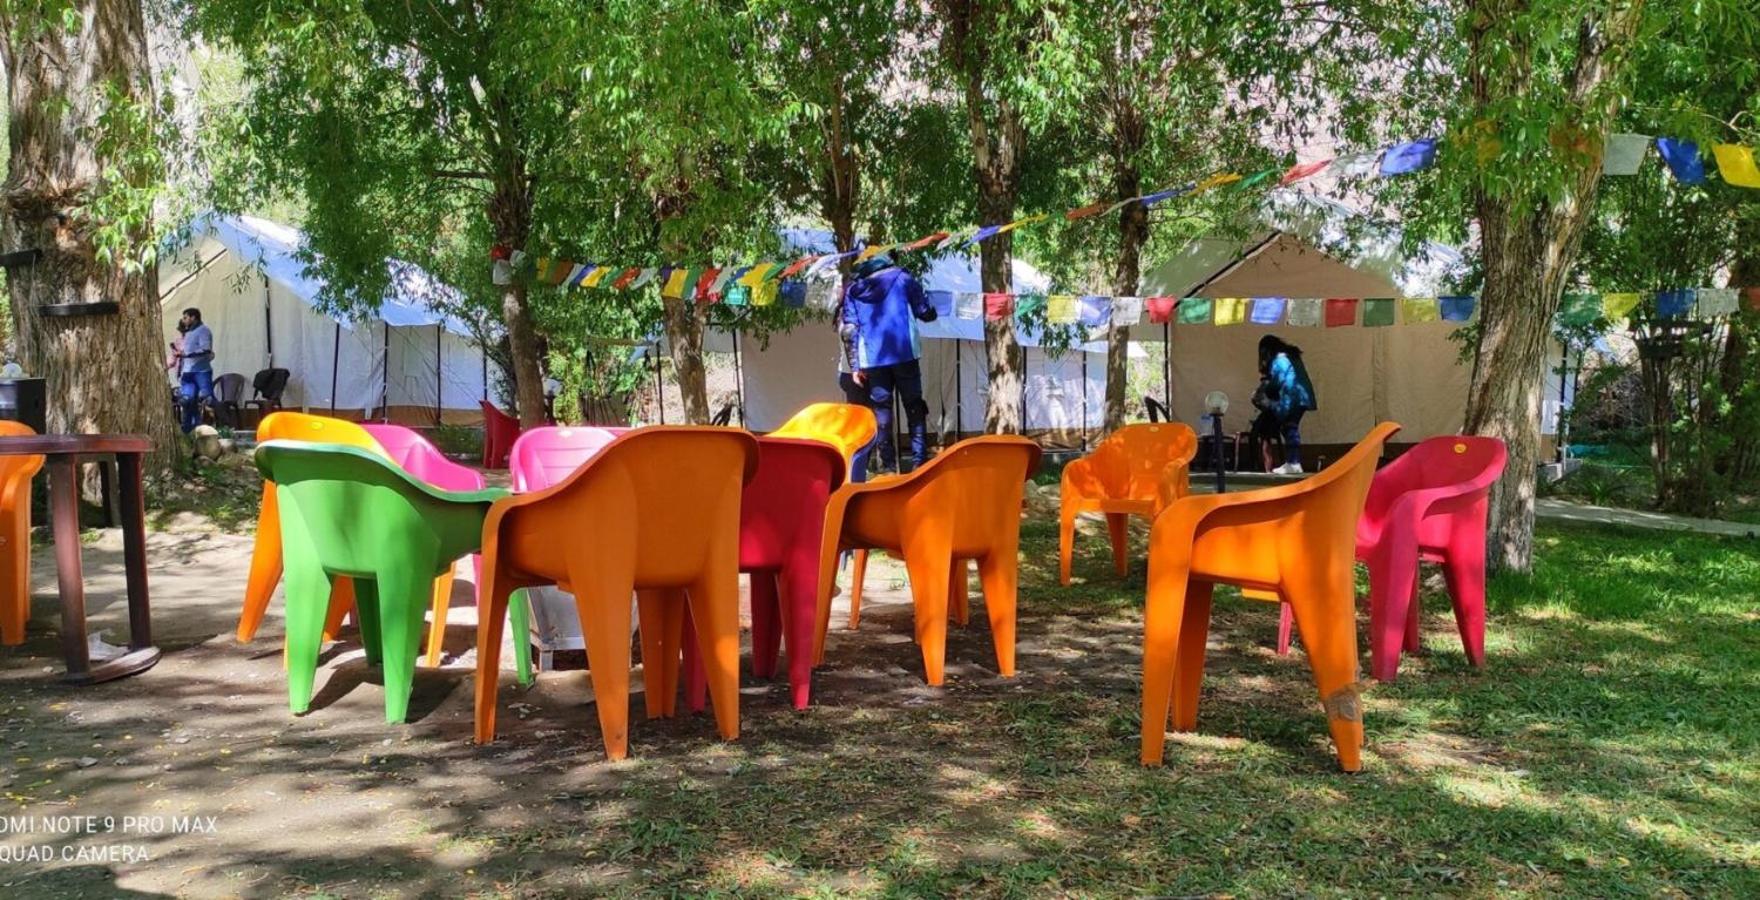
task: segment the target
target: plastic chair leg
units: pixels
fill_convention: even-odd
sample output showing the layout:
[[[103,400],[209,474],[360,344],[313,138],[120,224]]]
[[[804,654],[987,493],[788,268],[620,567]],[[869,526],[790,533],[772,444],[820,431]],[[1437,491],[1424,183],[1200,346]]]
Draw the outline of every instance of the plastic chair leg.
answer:
[[[1406,620],[1403,648],[1403,652],[1416,654],[1422,650],[1421,636],[1422,624],[1421,594],[1422,574],[1421,565],[1415,565]]]
[[[1390,537],[1382,544],[1369,562],[1370,584],[1371,674],[1378,680],[1391,681],[1396,677],[1400,654],[1407,641],[1408,621],[1417,617],[1412,601],[1416,591],[1417,559],[1416,548]]]
[[[914,604],[914,634],[923,658],[926,684],[938,687],[944,683],[945,648],[948,623],[948,591],[952,567],[951,550],[932,543],[905,548],[905,558]]]
[[[302,551],[287,572],[285,646],[284,659],[287,670],[289,709],[297,715],[309,709],[321,643],[323,623],[331,590],[330,578],[318,563],[315,550],[307,550],[300,544]],[[296,542],[306,541],[303,535],[295,537]]]
[[[1280,603],[1280,617],[1276,651],[1279,656],[1288,654],[1291,644],[1291,638],[1293,619],[1291,610],[1287,603]]]
[[[849,602],[850,606],[849,630],[858,630],[863,587],[868,559],[868,551],[863,549],[854,551],[852,558],[851,582]]]
[[[1174,670],[1170,722],[1173,732],[1189,732],[1196,729],[1199,697],[1205,667],[1208,630],[1211,616],[1214,584],[1208,581],[1194,580],[1189,582],[1179,631]]]
[[[22,492],[14,507],[4,511],[5,527],[0,539],[4,546],[0,548],[0,591],[5,592],[0,598],[0,645],[15,646],[23,642],[30,611],[30,550],[29,501],[28,492]]]
[[[526,591],[520,590],[510,597],[508,614],[512,629],[513,646],[515,655],[517,682],[523,686],[529,686],[535,682],[531,653],[530,610],[529,597]]]
[[[1122,577],[1128,573],[1128,560],[1129,542],[1128,533],[1129,515],[1125,513],[1107,513],[1106,517],[1114,565],[1115,575]]]
[[[728,547],[711,547],[710,558],[703,572],[688,590],[689,607],[719,735],[727,740],[735,740],[739,736],[738,682],[739,629],[738,618],[737,546],[728,540]]]
[[[436,668],[441,664],[447,614],[450,604],[454,578],[453,571],[449,567],[446,572],[433,580],[431,592],[431,621],[429,625],[424,663],[428,668]]]
[[[335,641],[340,634],[342,624],[347,615],[354,610],[356,598],[352,579],[346,576],[336,576],[332,582],[329,602],[324,621],[323,641]]]
[[[484,568],[486,575],[483,605],[479,608],[474,713],[476,743],[490,743],[495,737],[501,640],[512,587],[504,575],[496,574],[494,560],[490,559]]]
[[[682,661],[681,678],[684,685],[684,692],[688,711],[693,715],[703,713],[708,705],[708,686],[706,673],[701,656],[700,643],[686,599],[681,596],[680,601],[685,610],[682,619],[682,636],[680,646]]]
[[[984,595],[984,602],[992,634],[998,671],[1003,677],[1012,677],[1016,671],[1015,663],[1018,580],[1018,553],[1012,548],[997,548],[977,562]],[[955,564],[956,578],[960,583],[960,593],[964,595],[965,565],[963,561]]]
[[[1318,573],[1285,585],[1285,589],[1312,668],[1312,676],[1322,702],[1341,768],[1349,772],[1360,771],[1363,739],[1362,708],[1358,683],[1355,606],[1351,571],[1345,568],[1337,578]]]
[[[589,670],[607,758],[620,761],[627,756],[630,659],[630,610],[628,599],[633,589],[633,576],[629,571],[615,571],[603,565],[593,565],[589,571],[570,570],[569,582],[574,594],[585,639]]]
[[[749,572],[750,593],[752,658],[751,665],[753,676],[767,679],[775,677],[782,636],[780,601],[777,572],[770,569],[760,569]]]
[[[1060,507],[1059,558],[1060,583],[1064,586],[1070,586],[1072,579],[1073,545],[1077,515],[1076,507],[1068,498],[1064,498]]]
[[[970,616],[969,587],[968,580],[968,566],[966,560],[955,560],[950,574],[948,599],[949,615],[952,622],[964,627],[969,626]]]
[[[786,636],[791,700],[795,709],[804,709],[809,705],[814,664],[814,644],[816,637],[816,602],[814,596],[817,586],[817,554],[808,554],[784,566],[778,577],[782,628]]]
[[[378,586],[372,579],[358,579],[354,587],[356,596],[355,611],[367,663],[372,666],[382,666],[384,639],[382,628],[383,621]]]
[[[1157,566],[1151,553],[1144,619],[1143,670],[1143,691],[1140,724],[1140,762],[1147,767],[1163,765],[1166,730],[1170,715],[1176,663],[1189,585],[1185,567]]]
[[[1444,563],[1444,573],[1455,614],[1457,629],[1461,637],[1464,651],[1469,663],[1476,667],[1483,666],[1485,661],[1484,642],[1486,613],[1485,604],[1485,577],[1484,546],[1482,540],[1458,541],[1449,551]]]
[[[385,692],[385,714],[387,723],[401,723],[406,719],[424,627],[424,614],[432,597],[435,581],[426,576],[431,567],[424,566],[419,568],[380,571],[374,585],[377,598],[380,639],[380,654]]]
[[[678,685],[680,635],[682,631],[683,598],[674,596],[675,592],[655,589],[637,591],[643,666],[644,700],[648,718],[670,717],[675,714]]]
[[[248,642],[252,640],[265,614],[276,584],[282,578],[283,554],[275,487],[265,483],[247,580],[247,585],[236,635],[237,641]]]

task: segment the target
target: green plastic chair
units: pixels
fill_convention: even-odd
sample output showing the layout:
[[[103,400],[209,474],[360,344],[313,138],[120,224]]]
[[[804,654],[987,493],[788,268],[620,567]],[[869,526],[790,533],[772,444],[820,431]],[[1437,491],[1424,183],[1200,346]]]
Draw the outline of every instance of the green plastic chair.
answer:
[[[332,580],[343,575],[354,581],[357,615],[368,662],[383,666],[387,723],[405,720],[433,580],[459,558],[480,550],[483,524],[492,502],[508,494],[500,489],[460,492],[440,490],[419,480],[379,456],[354,446],[271,440],[257,447],[254,460],[262,475],[276,485],[285,568],[287,666],[290,709],[297,714],[309,709]],[[528,642],[520,639],[514,643],[520,683],[532,683]],[[509,604],[514,635],[529,634],[525,604]]]

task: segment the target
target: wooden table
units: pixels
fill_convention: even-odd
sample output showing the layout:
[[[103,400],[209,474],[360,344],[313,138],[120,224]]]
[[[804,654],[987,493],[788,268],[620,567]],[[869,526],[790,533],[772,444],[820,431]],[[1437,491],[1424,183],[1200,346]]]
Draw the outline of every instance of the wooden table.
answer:
[[[77,684],[92,684],[121,678],[147,670],[158,662],[162,653],[151,641],[144,526],[143,457],[152,447],[150,440],[142,435],[48,435],[0,439],[0,455],[44,455],[50,475],[49,487],[53,537],[62,610],[62,641],[67,666],[66,681]],[[93,665],[89,656],[78,514],[80,465],[114,457],[118,472],[130,632],[127,654]]]

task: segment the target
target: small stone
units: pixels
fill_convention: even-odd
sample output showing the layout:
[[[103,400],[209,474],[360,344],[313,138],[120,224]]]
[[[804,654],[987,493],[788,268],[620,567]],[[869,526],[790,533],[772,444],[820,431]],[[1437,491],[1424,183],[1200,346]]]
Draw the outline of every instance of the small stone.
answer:
[[[82,769],[91,767],[96,765],[98,761],[95,757],[81,757],[77,762],[77,766]]]

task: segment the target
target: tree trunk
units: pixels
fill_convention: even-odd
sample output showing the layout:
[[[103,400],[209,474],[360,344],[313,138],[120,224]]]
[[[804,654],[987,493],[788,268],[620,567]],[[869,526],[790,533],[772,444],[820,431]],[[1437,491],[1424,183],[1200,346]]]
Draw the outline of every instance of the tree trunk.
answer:
[[[1119,230],[1119,247],[1113,288],[1115,296],[1136,296],[1139,284],[1141,251],[1148,237],[1148,209],[1139,203],[1131,203],[1120,211]],[[1129,333],[1127,324],[1114,322],[1108,327],[1104,428],[1108,433],[1124,425],[1127,410]],[[1115,161],[1115,190],[1120,200],[1141,194],[1141,175],[1134,166],[1129,164],[1128,150]]]
[[[1492,570],[1528,571],[1531,561],[1545,354],[1566,278],[1576,259],[1599,186],[1602,169],[1598,161],[1581,161],[1570,184],[1556,196],[1504,196],[1479,185],[1473,198],[1480,231],[1485,279],[1480,305],[1480,332],[1465,418],[1467,432],[1501,438],[1508,448],[1508,466],[1492,492],[1486,562]],[[1634,36],[1643,3],[1639,0],[1596,19],[1586,14],[1577,33],[1577,56],[1567,84],[1582,121],[1571,124],[1578,140],[1600,147],[1619,93],[1601,88],[1616,77]],[[1475,109],[1493,110],[1525,91],[1535,72],[1525,41],[1507,42],[1495,31],[1519,26],[1507,0],[1479,0],[1469,20],[1469,76]],[[1587,108],[1598,95],[1602,110]]]
[[[502,293],[502,316],[507,329],[513,372],[516,406],[522,429],[541,426],[547,423],[543,379],[539,360],[540,340],[532,321],[528,299],[529,285],[517,277]]]
[[[1019,177],[1019,164],[1025,136],[1019,117],[1007,103],[998,103],[994,124],[984,121],[981,84],[968,91],[968,112],[974,144],[982,225],[1003,225],[1014,219]],[[1026,429],[1022,401],[1024,394],[1024,353],[1016,338],[1012,314],[993,321],[986,308],[984,328],[988,383],[986,414],[986,431],[995,434],[1020,434]],[[1012,289],[1012,233],[1003,233],[981,243],[981,286],[985,293],[1009,293]]]
[[[106,223],[94,220],[88,205],[106,189],[147,189],[154,175],[124,176],[128,184],[104,185],[105,169],[135,170],[126,160],[99,157],[93,138],[110,97],[151,109],[153,95],[141,8],[129,0],[78,0],[72,6],[82,23],[75,32],[62,30],[60,22],[19,21],[0,10],[0,60],[8,76],[10,161],[0,201],[0,252],[36,248],[44,252],[38,264],[11,269],[7,280],[21,364],[29,374],[46,378],[50,432],[146,434],[153,442],[148,468],[166,470],[181,454],[166,381],[156,269],[152,265],[128,273],[120,260],[107,264],[96,258],[96,238]],[[43,305],[93,303],[115,301],[116,313],[53,317],[41,315]],[[137,254],[153,237],[150,222],[141,222],[126,238],[126,254]]]
[[[1760,460],[1760,404],[1760,384],[1756,384],[1757,367],[1753,339],[1760,330],[1760,313],[1743,309],[1729,317],[1719,373],[1719,386],[1729,408],[1726,420],[1731,426],[1732,441],[1722,451],[1716,465],[1717,470],[1737,485],[1755,477]],[[1730,285],[1742,288],[1760,285],[1760,219],[1748,218],[1737,229],[1737,246],[1742,248],[1732,269]]]
[[[703,337],[704,321],[699,307],[691,296],[681,298],[664,298],[663,303],[664,323],[680,392],[685,420],[690,424],[707,425],[710,421],[706,389],[706,374],[703,358]]]

